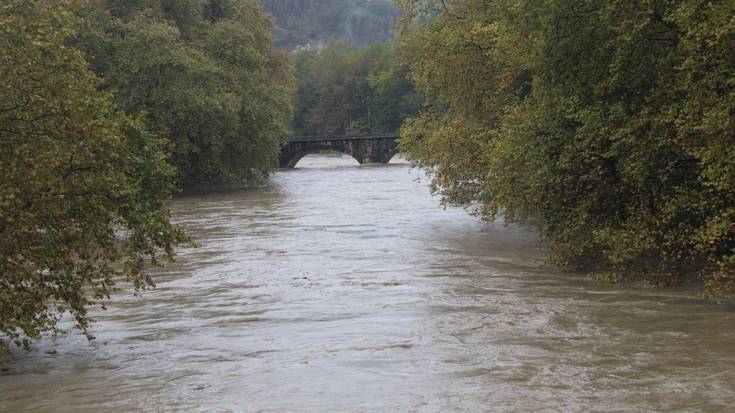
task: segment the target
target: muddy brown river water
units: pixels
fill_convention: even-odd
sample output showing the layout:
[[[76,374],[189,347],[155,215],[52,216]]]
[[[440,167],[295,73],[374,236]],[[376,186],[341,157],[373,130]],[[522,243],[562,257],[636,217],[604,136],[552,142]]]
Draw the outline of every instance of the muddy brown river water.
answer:
[[[174,217],[198,237],[202,247],[182,250],[177,263],[155,273],[158,288],[135,298],[125,291],[115,296],[107,311],[95,311],[94,342],[88,343],[77,332],[41,341],[33,354],[21,354],[10,372],[0,373],[0,412],[209,411],[258,412],[594,412],[735,412],[735,307],[702,300],[692,289],[655,289],[597,284],[583,275],[565,273],[544,266],[544,246],[532,229],[481,223],[461,210],[443,209],[429,193],[426,177],[404,165],[354,167],[351,160],[308,156],[296,170],[275,172],[269,185],[262,189],[176,199]]]

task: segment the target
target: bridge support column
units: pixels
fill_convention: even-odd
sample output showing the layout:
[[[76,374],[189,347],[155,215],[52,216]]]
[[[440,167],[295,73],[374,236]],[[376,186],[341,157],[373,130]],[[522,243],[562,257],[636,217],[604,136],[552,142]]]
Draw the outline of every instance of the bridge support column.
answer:
[[[397,146],[395,140],[385,139],[364,140],[361,145],[356,149],[359,154],[359,158],[356,157],[361,164],[372,163],[380,163],[387,164],[395,153],[397,152]]]

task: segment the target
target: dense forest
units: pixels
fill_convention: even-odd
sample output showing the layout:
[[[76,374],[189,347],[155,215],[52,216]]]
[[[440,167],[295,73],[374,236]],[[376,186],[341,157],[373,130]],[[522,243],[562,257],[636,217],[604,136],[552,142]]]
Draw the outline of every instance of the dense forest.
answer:
[[[172,144],[172,163],[177,167],[179,181],[184,186],[217,183],[236,183],[261,177],[270,170],[287,134],[292,112],[293,74],[287,54],[273,49],[271,38],[272,20],[255,0],[132,1],[96,0],[87,3],[79,12],[84,25],[72,43],[90,56],[91,69],[102,79],[101,89],[112,92],[114,102],[128,114],[142,116],[150,130],[169,138]]]
[[[398,132],[405,117],[417,114],[422,100],[407,77],[407,68],[399,63],[395,48],[391,44],[381,43],[362,48],[337,41],[330,41],[324,48],[302,50],[293,55],[297,73],[296,108],[293,127],[295,136],[320,135],[365,135]]]
[[[279,47],[290,49],[322,45],[331,39],[339,39],[357,45],[369,45],[374,43],[391,41],[399,13],[392,1],[384,0],[262,0],[264,8],[276,18],[275,35],[275,44]]]
[[[583,2],[563,0],[440,1],[399,0],[403,14],[400,39],[405,63],[412,67],[411,78],[426,97],[426,110],[403,126],[401,145],[412,161],[431,172],[434,189],[443,195],[446,202],[467,207],[489,220],[502,216],[508,223],[541,218],[541,227],[550,240],[552,261],[566,267],[597,271],[604,279],[643,272],[653,284],[670,284],[697,273],[705,280],[711,294],[735,294],[735,3],[731,1],[594,0]]]

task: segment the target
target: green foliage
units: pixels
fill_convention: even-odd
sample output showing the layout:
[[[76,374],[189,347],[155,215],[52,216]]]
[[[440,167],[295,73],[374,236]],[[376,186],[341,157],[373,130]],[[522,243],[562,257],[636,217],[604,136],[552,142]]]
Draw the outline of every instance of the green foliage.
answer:
[[[420,105],[420,98],[406,77],[407,72],[399,63],[393,47],[387,44],[378,44],[365,48],[359,48],[340,42],[332,41],[320,50],[302,50],[294,54],[298,82],[294,128],[296,135],[338,134],[362,135],[397,132],[403,119],[410,115],[416,114]]]
[[[144,268],[145,262],[172,257],[174,246],[186,239],[180,229],[170,224],[166,204],[174,190],[174,170],[167,161],[165,141],[145,131],[137,121],[123,115],[114,108],[108,95],[98,92],[99,81],[89,68],[81,52],[65,44],[75,34],[79,23],[70,10],[79,4],[74,0],[41,1],[5,0],[0,7],[0,257],[0,354],[9,352],[13,343],[26,348],[45,331],[52,330],[63,313],[70,313],[79,328],[86,331],[89,321],[86,309],[109,296],[115,279],[123,276],[138,290],[152,284]]]
[[[405,59],[413,68],[411,76],[427,97],[428,112],[406,123],[401,141],[410,158],[433,173],[435,189],[443,194],[446,201],[470,208],[489,219],[502,215],[509,221],[520,221],[540,215],[552,245],[552,260],[565,266],[618,272],[646,272],[660,284],[672,282],[699,267],[711,294],[735,294],[735,5],[732,1],[594,0],[497,1],[435,1],[401,0],[398,6],[404,11],[401,38]]]
[[[272,49],[270,32],[272,22],[255,0],[120,1],[94,0],[78,11],[88,24],[75,43],[90,54],[95,72],[104,79],[103,89],[113,91],[115,103],[132,115],[142,113],[149,128],[173,141],[173,162],[178,168],[180,181],[184,186],[211,183],[241,183],[264,176],[273,166],[280,148],[289,134],[288,126],[292,117],[293,71],[286,54]]]
[[[262,0],[264,8],[276,18],[275,41],[277,46],[289,49],[326,42],[330,39],[338,39],[359,45],[368,45],[373,43],[390,41],[393,37],[393,29],[398,17],[398,12],[392,2],[387,0]]]

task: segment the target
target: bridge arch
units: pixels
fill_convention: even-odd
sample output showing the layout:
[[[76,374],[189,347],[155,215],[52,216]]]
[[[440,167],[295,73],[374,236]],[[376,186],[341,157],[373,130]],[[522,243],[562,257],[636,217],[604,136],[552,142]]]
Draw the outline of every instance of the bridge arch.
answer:
[[[404,163],[405,159],[402,154],[402,152],[397,149],[393,151],[392,151],[388,154],[386,163],[393,163],[396,159],[400,159],[404,161],[404,162],[397,162],[400,163]]]
[[[313,148],[311,149],[305,149],[301,150],[291,153],[289,159],[281,162],[281,167],[290,168],[295,168],[298,163],[305,157],[309,155],[318,154],[328,152],[335,153],[339,153],[347,155],[353,159],[359,163],[357,164],[363,164],[355,156],[344,149],[340,150],[336,148],[328,148],[330,149],[323,148],[321,149]]]

